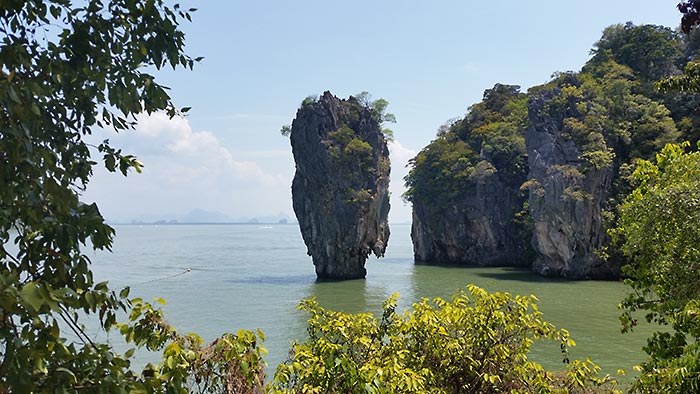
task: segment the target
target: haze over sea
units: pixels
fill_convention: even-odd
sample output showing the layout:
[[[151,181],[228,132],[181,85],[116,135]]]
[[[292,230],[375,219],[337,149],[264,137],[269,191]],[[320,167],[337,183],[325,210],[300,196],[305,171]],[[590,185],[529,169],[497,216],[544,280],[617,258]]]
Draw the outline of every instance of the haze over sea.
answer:
[[[618,282],[580,281],[572,282],[542,278],[525,271],[508,268],[469,268],[414,265],[409,225],[392,225],[388,250],[384,258],[367,260],[367,279],[341,282],[318,282],[297,225],[228,224],[224,225],[184,225],[117,225],[113,253],[95,252],[92,256],[95,281],[109,280],[112,289],[131,286],[131,297],[140,297],[147,301],[161,296],[166,299],[165,313],[169,322],[183,332],[197,332],[208,342],[226,332],[261,329],[266,337],[264,345],[268,350],[269,375],[286,358],[293,340],[304,341],[306,334],[306,315],[295,308],[301,299],[315,297],[323,307],[348,312],[379,312],[384,300],[395,292],[400,293],[399,311],[424,297],[449,297],[470,282],[491,291],[506,291],[513,294],[536,295],[545,320],[569,330],[577,346],[570,351],[573,358],[590,358],[601,366],[605,373],[615,373],[619,367],[631,371],[633,365],[645,359],[642,347],[652,328],[643,326],[632,334],[621,334],[616,305],[623,298],[625,286]],[[549,343],[535,347],[533,358],[550,368],[559,368],[562,362],[557,344]],[[137,357],[137,363],[158,362],[157,356],[144,354]],[[100,339],[109,339],[105,333],[94,330],[89,333]]]

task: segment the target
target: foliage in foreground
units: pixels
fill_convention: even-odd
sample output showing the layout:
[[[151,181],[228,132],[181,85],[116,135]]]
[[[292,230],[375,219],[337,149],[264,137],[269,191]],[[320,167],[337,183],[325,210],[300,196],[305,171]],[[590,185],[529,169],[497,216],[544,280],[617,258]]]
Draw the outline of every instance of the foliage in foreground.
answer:
[[[88,243],[96,249],[110,249],[114,230],[107,226],[96,205],[79,202],[95,167],[94,155],[101,155],[107,170],[126,172],[141,169],[141,163],[105,142],[93,147],[84,140],[95,125],[120,131],[131,129],[138,114],[164,111],[174,116],[177,112],[166,91],[144,67],[192,67],[194,60],[183,53],[184,37],[177,24],[191,15],[176,5],[170,8],[161,1],[88,0],[74,3],[69,0],[4,1],[0,7],[0,307],[0,392],[169,392],[261,392],[262,349],[254,333],[225,334],[207,346],[196,334],[180,334],[164,321],[161,312],[138,300],[127,301],[128,289],[114,293],[105,282],[95,283],[83,247]],[[532,341],[539,337],[556,339],[566,348],[569,336],[541,321],[531,298],[486,293],[473,287],[471,298],[461,293],[451,303],[440,300],[419,302],[413,311],[399,318],[393,311],[395,300],[388,301],[381,323],[368,315],[350,316],[324,311],[311,301],[304,306],[312,315],[310,340],[296,348],[293,361],[280,367],[273,388],[283,392],[314,390],[388,392],[520,391],[583,392],[597,388],[612,390],[613,382],[595,377],[596,366],[589,362],[571,362],[567,373],[551,374],[526,358]],[[85,315],[96,317],[105,331],[113,328],[119,310],[130,312],[129,322],[118,326],[128,342],[153,350],[164,349],[163,363],[138,373],[131,368],[132,349],[120,356],[107,344],[93,342],[81,326]],[[697,383],[697,346],[658,346],[640,381],[658,382],[663,379],[693,388]],[[697,303],[691,302],[663,311],[678,331],[697,338]],[[679,335],[656,338],[656,344],[680,345]],[[379,101],[374,108],[381,121],[392,121],[391,117],[380,118],[387,103]],[[667,375],[649,375],[655,366]],[[66,332],[73,332],[74,340],[67,340]]]
[[[432,300],[424,299],[401,317],[395,313],[396,295],[385,302],[382,319],[378,320],[371,314],[352,315],[325,310],[312,299],[303,301],[299,307],[310,314],[308,330],[309,340],[295,345],[289,360],[278,367],[272,390],[277,393],[538,393],[616,393],[616,382],[608,376],[598,377],[599,367],[590,361],[568,360],[567,348],[574,345],[566,330],[556,328],[542,319],[534,296],[512,296],[507,293],[491,293],[471,285],[468,292],[460,291],[449,301],[438,298]],[[540,339],[553,340],[560,345],[567,368],[564,372],[547,371],[539,364],[528,359],[528,354],[534,341]]]
[[[209,344],[205,344],[201,337],[194,333],[182,334],[166,322],[160,309],[154,309],[152,305],[137,298],[131,300],[132,307],[128,323],[118,324],[119,331],[128,342],[149,350],[163,352],[163,361],[157,366],[147,365],[143,373],[144,386],[147,392],[174,392],[246,394],[262,393],[264,388],[264,371],[265,363],[261,357],[267,352],[260,342],[264,340],[264,334],[259,330],[255,333],[245,330],[240,330],[235,334],[226,333]],[[161,298],[157,302],[165,304]]]
[[[147,72],[148,68],[191,68],[196,61],[184,53],[184,35],[177,26],[182,19],[190,20],[192,10],[166,6],[163,0],[137,1],[107,0],[34,0],[0,2],[0,393],[124,392],[179,393],[184,391],[219,392],[243,392],[234,385],[262,386],[258,362],[262,352],[253,333],[227,334],[206,347],[197,335],[181,335],[164,322],[159,311],[137,300],[133,304],[128,301],[128,288],[116,293],[105,282],[95,283],[84,248],[87,244],[96,249],[111,249],[114,230],[106,224],[96,205],[79,201],[92,175],[96,156],[101,156],[108,171],[126,174],[132,169],[140,172],[142,164],[104,141],[96,147],[85,140],[95,126],[124,132],[134,127],[137,115],[163,111],[173,116],[187,109],[176,110],[166,90]],[[151,349],[164,349],[164,363],[141,372],[131,368],[132,350],[120,355],[108,344],[93,341],[86,333],[83,323],[91,318],[105,330],[113,329],[119,311],[131,312],[132,321],[120,329],[131,343]]]
[[[624,240],[623,251],[630,259],[630,264],[625,267],[631,292],[620,306],[625,310],[621,318],[625,329],[632,329],[637,323],[632,314],[636,310],[644,311],[648,321],[670,326],[671,330],[655,333],[649,340],[645,350],[649,355],[649,360],[640,366],[641,373],[632,390],[643,393],[687,393],[700,391],[700,349],[698,342],[700,333],[700,244],[700,152],[684,153],[682,145],[667,145],[656,157],[655,163],[648,161],[639,161],[632,177],[637,186],[622,206],[619,226],[614,233]]]

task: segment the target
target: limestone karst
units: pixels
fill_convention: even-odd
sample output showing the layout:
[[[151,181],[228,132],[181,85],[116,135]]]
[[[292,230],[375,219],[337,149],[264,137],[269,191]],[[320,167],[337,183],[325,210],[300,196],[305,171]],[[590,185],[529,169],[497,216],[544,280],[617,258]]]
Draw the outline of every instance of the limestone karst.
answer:
[[[292,186],[293,206],[308,253],[312,258],[318,279],[347,279],[364,278],[366,274],[365,262],[371,252],[380,257],[384,255],[389,237],[388,213],[389,209],[389,179],[390,167],[387,143],[381,129],[381,115],[370,103],[364,102],[352,96],[344,101],[326,91],[319,99],[305,99],[297,113],[290,130],[290,137],[296,168]]]

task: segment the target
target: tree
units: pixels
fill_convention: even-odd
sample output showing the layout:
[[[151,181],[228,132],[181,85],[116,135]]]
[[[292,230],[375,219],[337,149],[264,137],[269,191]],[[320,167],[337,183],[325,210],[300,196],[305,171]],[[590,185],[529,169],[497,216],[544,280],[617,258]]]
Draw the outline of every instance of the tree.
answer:
[[[690,0],[686,1],[683,1],[676,6],[683,15],[681,19],[681,29],[684,33],[689,34],[694,27],[700,23],[700,1],[696,0]]]
[[[385,302],[381,321],[370,314],[350,315],[323,309],[313,299],[302,301],[300,308],[310,314],[308,324],[309,340],[294,346],[292,357],[278,368],[272,390],[278,393],[428,393],[615,393],[615,382],[609,377],[598,378],[599,367],[589,361],[569,361],[566,349],[574,344],[565,330],[559,330],[543,320],[533,297],[512,296],[507,293],[491,293],[470,285],[468,292],[458,292],[450,302],[439,298],[431,300],[423,299],[402,316],[396,314],[396,294]],[[528,359],[528,353],[534,341],[540,339],[554,340],[561,348],[568,371],[559,373],[544,370],[540,365]]]
[[[371,110],[373,115],[376,119],[380,127],[385,123],[396,123],[396,118],[394,114],[385,112],[389,104],[388,101],[382,98],[376,100],[372,100],[372,96],[368,91],[364,91],[354,96],[358,102]],[[393,130],[382,126],[382,132],[387,140],[388,141],[393,141],[394,137]]]
[[[668,27],[652,25],[644,25],[636,26],[630,22],[623,25],[619,24],[610,26],[604,29],[602,37],[595,45],[593,50],[594,58],[611,56],[618,63],[630,67],[640,79],[652,82],[677,72],[685,61],[681,48],[681,35]]]
[[[682,75],[677,75],[662,79],[656,83],[656,87],[661,91],[666,93],[669,92],[692,92],[696,93],[700,92],[700,62],[693,61],[688,63],[685,67]]]
[[[674,393],[697,392],[700,387],[700,318],[700,227],[700,152],[685,153],[680,145],[667,145],[656,157],[656,162],[640,161],[632,176],[637,186],[625,201],[620,211],[620,220],[614,234],[623,240],[622,249],[631,262],[624,269],[631,292],[621,304],[624,312],[621,318],[624,330],[631,330],[637,323],[632,312],[643,311],[647,321],[669,326],[673,330],[664,329],[651,337],[645,350],[651,357],[641,367],[641,373],[633,388],[636,392],[651,393],[655,392]]]
[[[168,8],[162,0],[88,0],[75,3],[68,0],[11,0],[0,2],[0,240],[0,392],[105,392],[182,390],[187,365],[171,362],[142,375],[129,369],[131,351],[119,356],[107,344],[95,343],[84,333],[78,312],[96,317],[106,331],[115,325],[117,310],[132,310],[132,321],[121,328],[129,340],[139,346],[166,348],[166,357],[204,354],[176,344],[184,338],[169,328],[150,305],[128,302],[128,288],[115,293],[106,282],[95,283],[83,248],[88,244],[95,249],[110,249],[115,231],[105,223],[96,205],[79,201],[97,164],[93,157],[100,154],[107,170],[126,174],[132,169],[139,172],[142,164],[134,157],[123,153],[105,141],[96,146],[85,141],[94,126],[123,131],[133,128],[137,114],[165,111],[172,117],[189,109],[176,110],[165,88],[147,71],[167,66],[191,68],[196,61],[184,53],[184,35],[177,25],[195,9],[183,10],[178,4]],[[257,344],[246,337],[247,346],[257,350]],[[71,332],[76,339],[68,342],[65,331]],[[234,349],[239,345],[229,341]]]
[[[696,61],[690,61],[685,66],[682,75],[676,75],[664,78],[657,82],[656,86],[660,91],[665,93],[672,92],[700,92],[700,64]],[[677,7],[683,15],[681,19],[681,31],[687,35],[688,41],[692,41],[691,34],[696,26],[700,24],[700,1],[696,0],[690,0],[679,3]]]
[[[519,91],[520,86],[496,84],[492,89],[484,90],[483,101],[470,107],[469,112],[464,118],[454,121],[448,126],[442,126],[437,138],[424,148],[408,163],[412,168],[404,180],[407,187],[403,197],[409,202],[422,202],[439,210],[453,205],[473,190],[474,170],[479,162],[485,160],[498,171],[499,175],[504,182],[511,182],[519,186],[526,180],[527,170],[527,159],[524,135],[527,125],[527,97]]]

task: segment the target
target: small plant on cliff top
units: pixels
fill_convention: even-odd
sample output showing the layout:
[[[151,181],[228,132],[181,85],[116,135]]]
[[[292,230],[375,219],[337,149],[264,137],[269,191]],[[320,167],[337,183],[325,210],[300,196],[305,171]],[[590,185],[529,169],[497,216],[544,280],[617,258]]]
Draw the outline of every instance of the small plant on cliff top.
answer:
[[[380,127],[385,123],[396,123],[396,118],[394,114],[385,112],[389,104],[387,100],[381,98],[376,100],[372,100],[372,96],[366,91],[364,91],[354,96],[359,102],[367,107],[371,110],[373,115],[380,126]],[[393,130],[386,128],[382,128],[382,132],[385,138],[389,141],[393,141],[394,137]]]
[[[292,357],[278,368],[272,388],[275,393],[576,393],[616,393],[614,379],[597,377],[599,368],[590,361],[568,361],[567,348],[574,345],[566,330],[559,330],[541,319],[534,297],[512,296],[507,293],[489,293],[475,286],[469,286],[469,292],[458,292],[450,302],[439,298],[422,300],[402,316],[395,314],[397,299],[395,295],[384,302],[383,315],[379,320],[370,314],[350,315],[323,309],[312,299],[303,301],[299,307],[310,315],[308,325],[309,338],[306,342],[294,345]],[[542,366],[528,359],[528,354],[534,340],[553,340],[559,344],[567,370],[556,374],[545,370]]]
[[[383,99],[371,100],[371,96],[368,92],[364,91],[352,97],[354,97],[360,104],[365,106],[371,110],[373,116],[381,127],[385,123],[396,123],[396,119],[394,114],[388,113],[385,111],[389,104],[387,100]],[[303,108],[311,105],[318,100],[318,96],[311,95],[308,96],[302,101],[301,106]],[[382,132],[385,138],[389,141],[393,141],[394,137],[393,130],[386,128],[382,128]],[[289,137],[291,133],[291,125],[283,125],[280,130],[282,136]]]

